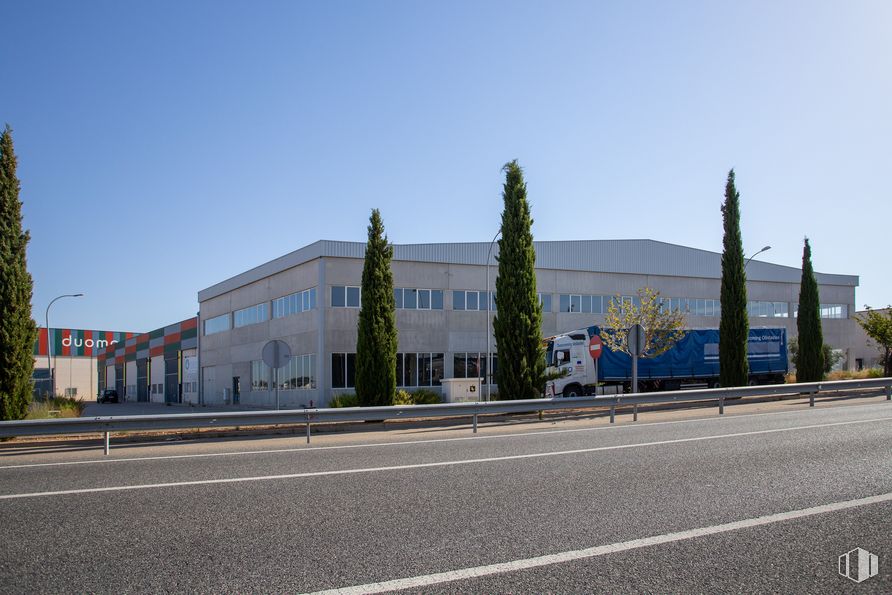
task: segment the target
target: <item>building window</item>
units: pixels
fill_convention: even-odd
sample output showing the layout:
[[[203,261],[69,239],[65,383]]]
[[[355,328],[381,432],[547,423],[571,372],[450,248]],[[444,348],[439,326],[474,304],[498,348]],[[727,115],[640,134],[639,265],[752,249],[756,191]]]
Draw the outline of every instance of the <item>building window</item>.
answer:
[[[331,368],[331,384],[332,388],[351,388],[355,387],[355,353],[332,353],[331,358],[332,363]]]
[[[467,290],[453,290],[453,310],[476,310],[487,311],[487,297],[490,296],[491,301],[490,306],[491,310],[495,311],[495,294],[485,291]]]
[[[331,286],[331,301],[332,307],[338,307],[359,308],[361,303],[360,296],[360,287],[354,286]]]
[[[552,310],[552,295],[548,293],[538,293],[539,302],[542,306],[543,313],[550,313]]]
[[[204,333],[206,336],[225,331],[230,330],[230,316],[228,313],[204,321]]]
[[[751,301],[747,304],[748,316],[753,317],[785,318],[789,317],[789,306],[787,302]]]
[[[453,374],[453,378],[483,378],[486,374],[486,366],[487,352],[457,352],[453,354],[453,361],[454,365]],[[497,369],[497,353],[491,353],[492,359],[493,373],[494,375]]]
[[[65,397],[76,397],[77,395],[77,390],[79,390],[75,387],[70,387],[65,389],[64,393]]]
[[[251,391],[264,391],[269,389],[270,385],[270,368],[261,360],[255,360],[251,362]]]
[[[443,290],[406,288],[394,288],[395,307],[399,309],[443,310]]]
[[[561,294],[559,297],[559,304],[560,312],[575,312],[601,314],[606,313],[611,300],[611,296],[591,295]]]
[[[283,390],[298,389],[316,389],[315,372],[315,354],[296,355],[290,359],[287,365],[280,369],[278,378],[279,388]]]
[[[268,319],[267,312],[267,304],[266,302],[235,311],[233,315],[234,328],[238,328],[263,322]]]
[[[272,303],[272,314],[273,318],[283,318],[295,314],[315,309],[316,305],[316,288],[312,288],[275,299]]]
[[[444,353],[397,353],[396,376],[398,386],[406,387],[429,386],[440,386],[444,373]]]

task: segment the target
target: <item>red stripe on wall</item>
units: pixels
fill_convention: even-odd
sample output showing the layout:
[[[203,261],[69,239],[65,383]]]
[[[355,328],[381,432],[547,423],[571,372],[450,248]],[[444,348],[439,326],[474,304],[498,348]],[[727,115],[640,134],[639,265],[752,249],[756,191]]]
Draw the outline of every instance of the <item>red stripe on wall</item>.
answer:
[[[175,343],[180,341],[181,333],[177,332],[164,336],[164,345]]]
[[[157,346],[150,349],[150,357],[154,357],[163,355],[164,354],[164,350],[163,346]]]
[[[48,343],[48,329],[42,327],[39,332],[38,349],[38,353],[41,355],[47,355],[48,351],[47,349]]]
[[[72,334],[69,328],[62,331],[62,349],[59,355],[64,356],[71,356],[71,340]],[[69,345],[65,345],[65,341],[67,337]]]
[[[197,318],[193,317],[180,323],[181,331],[182,331],[198,327],[197,326]]]

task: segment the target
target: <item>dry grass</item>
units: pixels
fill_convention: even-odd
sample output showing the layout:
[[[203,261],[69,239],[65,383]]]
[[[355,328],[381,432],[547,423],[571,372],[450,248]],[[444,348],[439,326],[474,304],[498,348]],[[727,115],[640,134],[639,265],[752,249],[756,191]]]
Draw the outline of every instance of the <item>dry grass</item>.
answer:
[[[28,413],[24,419],[72,418],[81,416],[86,404],[81,400],[68,397],[56,397],[48,401],[35,401],[30,405]]]

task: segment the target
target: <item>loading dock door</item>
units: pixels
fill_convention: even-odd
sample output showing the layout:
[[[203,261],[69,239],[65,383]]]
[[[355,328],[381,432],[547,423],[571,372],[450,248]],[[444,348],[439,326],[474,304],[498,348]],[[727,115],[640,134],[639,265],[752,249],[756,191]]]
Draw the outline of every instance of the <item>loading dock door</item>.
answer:
[[[164,395],[166,403],[179,403],[182,401],[180,392],[179,371],[179,351],[172,354],[164,354],[164,360],[165,372],[164,377],[165,387],[165,391]]]
[[[139,359],[136,361],[137,371],[137,377],[136,381],[137,387],[137,402],[149,402],[148,383],[148,359]]]

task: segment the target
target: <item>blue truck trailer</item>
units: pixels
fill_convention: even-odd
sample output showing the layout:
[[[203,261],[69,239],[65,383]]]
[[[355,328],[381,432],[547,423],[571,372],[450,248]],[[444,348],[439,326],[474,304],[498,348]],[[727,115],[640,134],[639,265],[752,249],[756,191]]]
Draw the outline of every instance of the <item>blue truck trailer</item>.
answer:
[[[631,389],[631,377],[632,359],[630,355],[601,346],[601,354],[596,364],[588,349],[593,337],[601,337],[603,331],[597,325],[551,337],[546,340],[546,357],[547,371],[553,376],[564,375],[546,384],[546,396],[577,396],[595,393],[596,386],[622,385],[627,392]],[[719,387],[719,331],[715,329],[694,329],[685,331],[684,336],[667,352],[653,358],[638,358],[639,389],[645,391]],[[750,328],[748,340],[749,384],[783,383],[789,368],[786,333],[786,328]]]

